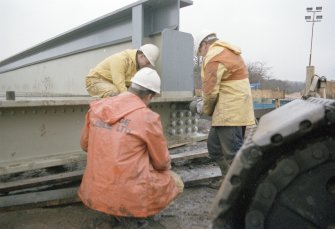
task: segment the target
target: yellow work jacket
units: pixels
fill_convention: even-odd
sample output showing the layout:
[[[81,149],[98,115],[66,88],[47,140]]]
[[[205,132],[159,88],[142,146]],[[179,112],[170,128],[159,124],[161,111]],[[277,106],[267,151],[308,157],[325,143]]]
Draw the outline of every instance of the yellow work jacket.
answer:
[[[88,76],[106,80],[114,85],[118,89],[119,93],[127,91],[127,87],[129,87],[131,83],[131,79],[137,71],[136,56],[137,49],[127,49],[127,50],[117,53],[105,59],[100,63],[96,67],[90,71]],[[91,82],[86,82],[89,84]]]
[[[81,137],[81,146],[87,153],[87,163],[78,194],[83,203],[90,208],[113,215],[120,216],[145,217],[156,214],[164,208],[176,197],[179,192],[175,182],[170,174],[170,158],[159,115],[148,108],[139,97],[129,92],[125,92],[117,96],[105,98],[91,103],[85,122]]]
[[[204,58],[201,72],[202,82],[202,94],[204,102],[203,112],[208,115],[212,115],[212,126],[240,126],[253,125],[255,122],[253,103],[248,75],[248,70],[241,56],[240,55],[241,53],[238,47],[233,46],[222,41],[215,41],[209,48],[208,52]]]

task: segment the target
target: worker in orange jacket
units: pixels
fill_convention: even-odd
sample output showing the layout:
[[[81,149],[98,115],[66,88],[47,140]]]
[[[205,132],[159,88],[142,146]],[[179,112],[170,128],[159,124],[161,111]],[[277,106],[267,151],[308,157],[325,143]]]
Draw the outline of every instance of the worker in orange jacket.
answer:
[[[224,176],[227,172],[229,166],[235,155],[242,145],[244,140],[244,134],[246,126],[255,125],[255,120],[252,96],[250,87],[248,70],[242,58],[240,48],[221,40],[219,40],[215,32],[204,30],[199,33],[195,38],[195,50],[197,56],[202,56],[201,76],[202,80],[202,100],[198,106],[199,113],[212,116],[211,128],[208,137],[207,143],[209,156],[217,162]]]
[[[102,98],[110,96],[114,96],[120,93],[125,92],[130,85],[131,79],[138,70],[144,67],[150,66],[154,66],[159,56],[159,48],[152,44],[146,44],[137,49],[127,49],[121,52],[115,54],[105,59],[94,68],[90,70],[90,71],[85,81],[86,85],[86,89],[89,94],[94,97],[98,97]]]
[[[136,217],[148,217],[160,212],[183,190],[183,183],[178,175],[171,171],[171,162],[159,115],[151,110],[148,105],[155,94],[159,94],[161,81],[156,71],[146,67],[138,71],[133,78],[129,91],[113,97],[109,97],[101,100],[93,101],[86,116],[85,124],[82,132],[80,144],[83,150],[87,151],[87,163],[78,194],[83,203],[90,208],[115,216]]]

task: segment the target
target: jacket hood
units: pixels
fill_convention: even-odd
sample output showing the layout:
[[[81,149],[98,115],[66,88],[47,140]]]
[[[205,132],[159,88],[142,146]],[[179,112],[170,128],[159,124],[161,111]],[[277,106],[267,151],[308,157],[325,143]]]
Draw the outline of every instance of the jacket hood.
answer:
[[[123,118],[130,113],[138,109],[145,108],[147,107],[141,99],[137,96],[129,92],[125,92],[117,96],[111,97],[91,102],[90,107],[91,113],[93,113],[95,117],[97,117],[104,122],[109,124],[113,124]]]
[[[230,50],[236,54],[239,54],[237,55],[241,54],[241,49],[237,46],[233,45],[221,40],[215,42],[211,45],[214,47],[222,47],[226,48]]]

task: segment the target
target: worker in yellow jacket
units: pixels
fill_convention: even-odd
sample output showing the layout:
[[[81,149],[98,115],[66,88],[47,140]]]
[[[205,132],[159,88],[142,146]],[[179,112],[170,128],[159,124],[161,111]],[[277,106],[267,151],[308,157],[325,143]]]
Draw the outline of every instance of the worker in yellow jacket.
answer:
[[[90,208],[115,216],[132,217],[146,217],[151,216],[159,212],[169,204],[177,195],[183,191],[183,183],[180,177],[171,171],[171,162],[159,115],[151,110],[148,106],[154,95],[160,93],[161,82],[156,70],[146,67],[138,71],[133,78],[129,90],[116,96],[94,101],[90,104],[80,141],[82,149],[87,151],[87,163],[78,194],[83,203]]]
[[[152,44],[146,44],[137,49],[128,49],[121,52],[113,55],[105,59],[100,63],[93,69],[91,69],[86,79],[86,88],[89,94],[94,97],[98,97],[102,98],[110,96],[114,96],[120,93],[125,92],[130,85],[130,80],[138,70],[149,65],[154,66],[159,56],[159,51],[158,47]]]
[[[218,39],[216,33],[209,31],[203,31],[195,37],[195,50],[197,55],[202,57],[201,77],[202,79],[202,95],[203,99],[201,109],[203,114],[212,116],[212,125],[209,133],[207,145],[208,146],[209,156],[217,161],[223,175],[226,173],[230,163],[234,156],[243,144],[244,137],[244,133],[246,126],[255,124],[255,120],[253,107],[253,103],[249,80],[248,70],[241,56],[241,52],[239,48]]]

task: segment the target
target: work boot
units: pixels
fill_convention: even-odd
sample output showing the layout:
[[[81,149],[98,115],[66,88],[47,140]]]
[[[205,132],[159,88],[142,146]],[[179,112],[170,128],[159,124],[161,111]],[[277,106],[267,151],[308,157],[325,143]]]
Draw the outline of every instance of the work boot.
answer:
[[[109,224],[112,228],[116,227],[117,228],[128,228],[145,229],[149,229],[150,227],[150,221],[154,220],[153,219],[153,217],[142,218],[130,217],[123,217],[110,215],[110,220]]]
[[[218,189],[220,188],[223,181],[229,169],[230,165],[230,164],[227,160],[223,158],[223,159],[217,161],[217,163],[221,171],[222,176],[223,177],[218,180],[215,180],[210,183],[209,186],[209,187],[214,189]]]
[[[217,161],[217,163],[221,171],[223,178],[226,175],[229,169],[231,162],[232,161],[228,161],[224,158],[222,159]]]
[[[148,219],[141,219],[137,220],[137,228],[140,229],[149,229],[149,225],[150,225],[149,221],[151,220]]]
[[[224,177],[211,181],[208,185],[208,187],[214,189],[218,189],[220,188],[222,183],[224,179]]]
[[[122,222],[122,217],[114,216],[115,215],[110,215],[110,225],[113,227],[115,227],[121,224]]]

